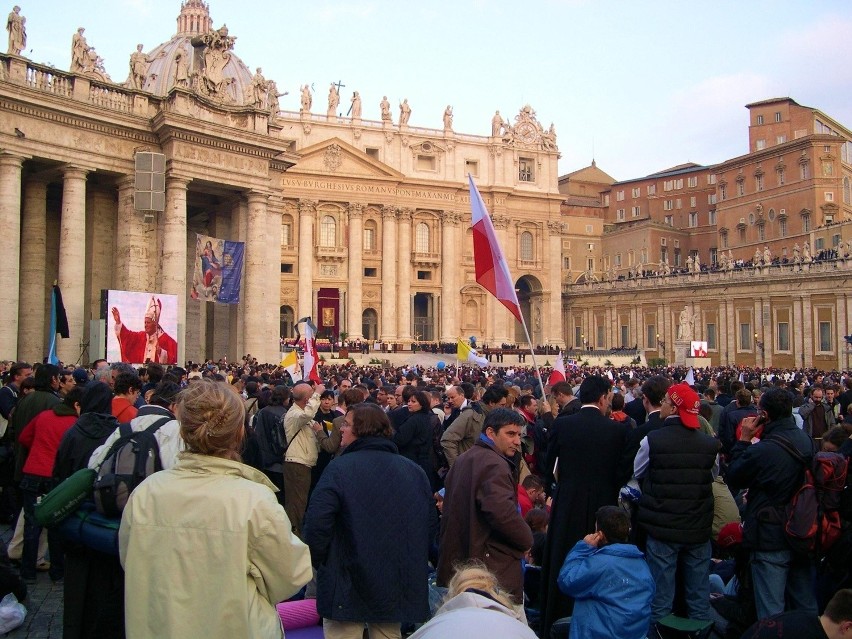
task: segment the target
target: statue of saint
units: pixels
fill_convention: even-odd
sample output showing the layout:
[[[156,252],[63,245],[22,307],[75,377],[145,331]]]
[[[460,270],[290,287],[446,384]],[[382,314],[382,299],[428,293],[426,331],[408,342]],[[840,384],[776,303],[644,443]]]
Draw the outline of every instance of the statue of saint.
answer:
[[[381,119],[384,122],[389,122],[392,120],[391,115],[391,107],[386,95],[384,96],[381,102],[380,101]]]
[[[494,115],[491,122],[491,133],[492,137],[500,137],[504,122],[500,114],[499,110],[497,110]]]
[[[761,264],[762,256],[761,252],[760,252],[759,248],[756,248],[755,254],[753,260],[753,266],[757,267]]]
[[[811,251],[809,242],[803,243],[803,254],[802,258],[804,263],[812,263],[812,258]]]
[[[175,55],[175,65],[174,86],[185,87],[189,87],[189,66],[186,55],[183,50],[178,49]]]
[[[129,63],[130,73],[128,80],[128,84],[130,88],[142,90],[146,81],[148,69],[150,65],[156,58],[150,58],[142,51],[143,45],[137,44],[136,51],[131,54]],[[158,55],[163,55],[163,51]]]
[[[14,55],[20,55],[24,48],[26,47],[27,37],[25,25],[26,19],[20,15],[21,8],[17,4],[7,18],[8,44],[8,53]]]
[[[270,79],[267,84],[268,107],[272,117],[274,118],[280,110],[280,104],[278,98],[287,95],[287,91],[279,93],[276,82]]]
[[[351,111],[352,119],[361,119],[362,113],[362,101],[360,95],[358,91],[354,91],[351,100]]]
[[[800,264],[801,262],[800,247],[798,243],[795,243],[793,249],[793,263],[796,264]]]
[[[547,132],[541,132],[541,141],[542,145],[545,150],[555,151],[557,149],[556,142],[556,134],[555,127],[552,122]]]
[[[70,70],[73,73],[82,73],[88,69],[90,62],[90,58],[89,53],[90,49],[84,36],[85,29],[80,27],[72,38],[72,56]]]
[[[262,68],[258,67],[252,78],[250,89],[250,102],[256,109],[267,109],[267,104],[268,82],[262,74]]]
[[[771,265],[771,254],[769,249],[768,246],[765,246],[763,252],[763,264],[767,266]]]
[[[452,131],[453,117],[453,113],[452,108],[449,104],[444,112],[443,117],[443,123],[445,131]]]
[[[312,103],[312,96],[311,91],[309,85],[306,84],[300,88],[301,96],[300,100],[301,108],[301,113],[309,113],[311,109]]]
[[[411,110],[406,97],[401,104],[400,102],[400,111],[399,126],[407,126],[410,117]]]
[[[688,310],[688,307],[685,306],[679,316],[678,339],[681,340],[691,340],[692,336],[692,318]]]
[[[335,117],[337,108],[339,104],[340,98],[338,90],[336,85],[333,83],[329,87],[327,116],[330,118]]]

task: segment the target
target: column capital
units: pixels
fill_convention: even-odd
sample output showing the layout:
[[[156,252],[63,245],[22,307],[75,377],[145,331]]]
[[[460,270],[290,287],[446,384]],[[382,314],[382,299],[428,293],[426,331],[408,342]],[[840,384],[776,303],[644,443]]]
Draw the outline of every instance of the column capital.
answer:
[[[353,202],[348,204],[348,214],[350,219],[359,219],[363,217],[363,208],[362,204]]]
[[[299,212],[301,216],[312,215],[316,212],[316,208],[318,203],[316,200],[300,199],[298,203]]]
[[[29,159],[28,157],[7,151],[0,151],[0,166],[13,167],[20,168],[25,160]]]
[[[382,218],[395,218],[397,213],[396,207],[389,205],[384,205],[381,210]]]
[[[509,225],[511,221],[510,217],[499,215],[493,215],[491,219],[492,219],[492,223],[495,229],[506,229]]]
[[[398,208],[397,215],[398,219],[402,222],[410,222],[412,218],[414,213],[414,209],[408,207]]]
[[[86,168],[70,164],[62,167],[63,179],[79,179],[84,180],[91,171]]]
[[[186,189],[192,180],[193,179],[188,177],[179,175],[170,174],[165,177],[166,184],[166,188],[169,189],[179,188]]]
[[[264,191],[254,190],[250,190],[246,195],[249,204],[256,203],[266,204],[269,201],[270,193]]]

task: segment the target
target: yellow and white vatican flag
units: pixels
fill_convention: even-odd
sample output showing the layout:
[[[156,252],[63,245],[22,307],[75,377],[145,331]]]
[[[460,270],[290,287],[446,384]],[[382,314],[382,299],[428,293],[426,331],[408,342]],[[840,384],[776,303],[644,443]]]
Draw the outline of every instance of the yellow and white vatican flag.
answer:
[[[294,383],[302,380],[302,372],[300,367],[296,350],[294,349],[289,352],[280,363],[279,366],[289,373]]]
[[[484,357],[479,356],[477,352],[471,347],[463,342],[461,338],[459,338],[457,344],[457,359],[464,363],[472,363],[481,366],[485,366],[488,364],[488,360]]]

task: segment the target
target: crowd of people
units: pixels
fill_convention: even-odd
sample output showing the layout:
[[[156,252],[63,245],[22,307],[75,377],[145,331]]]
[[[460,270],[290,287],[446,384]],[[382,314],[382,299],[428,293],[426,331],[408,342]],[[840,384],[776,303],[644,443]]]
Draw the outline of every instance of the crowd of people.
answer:
[[[717,368],[694,371],[678,368],[572,369],[543,396],[533,368],[320,366],[320,380],[293,382],[283,369],[245,358],[237,362],[188,363],[186,367],[95,362],[88,369],[19,362],[2,363],[1,413],[0,518],[17,527],[1,567],[10,591],[24,592],[42,570],[64,587],[63,637],[236,636],[282,637],[280,601],[313,600],[325,638],[448,637],[474,631],[500,637],[643,638],[679,626],[705,637],[842,637],[852,632],[852,501],[843,494],[836,505],[839,538],[805,553],[785,530],[785,514],[818,452],[843,468],[852,450],[852,376],[837,371]],[[100,469],[128,433],[152,433],[158,464],[131,492],[116,529],[116,552],[63,536],[63,527],[42,529],[34,513],[41,497],[83,468]]]

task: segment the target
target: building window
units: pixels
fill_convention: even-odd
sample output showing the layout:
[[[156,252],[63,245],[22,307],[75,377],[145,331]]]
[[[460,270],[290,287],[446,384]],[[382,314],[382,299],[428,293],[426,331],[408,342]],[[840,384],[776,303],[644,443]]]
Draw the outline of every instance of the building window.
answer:
[[[802,162],[800,165],[800,179],[805,180],[810,178],[809,163],[807,162]]]
[[[293,263],[281,263],[280,268],[280,272],[283,274],[292,274],[294,271],[293,267]]]
[[[417,279],[420,280],[431,280],[431,271],[424,271],[418,270],[417,273]]]
[[[616,194],[616,201],[623,201],[625,197],[625,193],[622,189],[622,191],[618,191]]]
[[[777,351],[790,351],[790,343],[789,322],[779,322],[777,325]]]
[[[756,120],[756,124],[759,125],[763,125],[764,123],[764,119],[763,115],[757,115]]]
[[[655,195],[656,191],[656,186],[655,184],[651,184],[647,186],[647,195]]]
[[[711,205],[715,205],[717,202],[717,196],[714,192],[714,194],[708,194],[708,204]]]
[[[737,192],[738,196],[743,196],[744,194],[744,180],[738,180],[737,185]]]
[[[534,159],[521,157],[519,160],[519,181],[524,182],[532,182],[535,180],[534,169]]]
[[[786,219],[780,219],[779,222],[779,229],[780,235],[782,238],[787,236],[787,223]]]
[[[668,250],[666,246],[661,246],[660,251],[660,262],[663,262],[668,261]]]
[[[587,261],[587,270],[591,272],[595,271],[594,270],[594,259],[592,258],[588,258]]]
[[[664,223],[670,226],[673,226],[673,215],[666,215],[664,218]]]
[[[833,235],[832,236],[832,248],[836,248],[839,247],[841,238],[840,234],[835,234]]]
[[[673,181],[671,180],[667,180],[665,181],[664,182],[664,191],[669,191],[673,189]]]
[[[620,268],[622,264],[622,257],[620,253],[615,255],[614,260],[614,265],[616,268]]]
[[[722,201],[725,201],[727,198],[727,185],[723,184],[719,186],[719,196]]]
[[[332,247],[336,246],[336,221],[334,217],[329,215],[327,215],[322,218],[320,225],[320,246],[325,247]]]
[[[715,323],[707,323],[706,326],[706,333],[705,333],[707,340],[708,350],[716,350],[717,346],[716,326]]]
[[[422,155],[417,156],[416,168],[421,171],[428,171],[432,172],[436,171],[436,159],[434,156]]]
[[[574,348],[580,348],[583,346],[582,341],[583,337],[582,330],[582,326],[574,326]]]
[[[738,227],[738,231],[739,241],[740,244],[744,244],[746,240],[746,231],[745,227]]]
[[[622,348],[626,348],[628,344],[629,336],[629,327],[626,325],[622,325],[620,328],[621,337],[621,341],[620,345]]]
[[[640,188],[638,187],[632,189],[632,196],[633,198],[637,198],[640,197]]]
[[[570,257],[565,256],[563,260],[563,268],[566,270],[570,271],[571,267]]]
[[[646,327],[646,342],[647,348],[653,349],[657,347],[656,333],[654,324],[647,324]]]
[[[762,150],[766,147],[766,143],[765,139],[761,139],[756,141],[756,150]]]
[[[366,155],[376,160],[380,160],[379,155],[380,151],[379,148],[367,147],[365,150]]]
[[[777,183],[780,187],[781,186],[785,184],[785,172],[784,168],[778,168],[776,172],[777,176]]]
[[[362,233],[363,237],[363,251],[376,251],[376,226],[374,221],[371,220],[366,223]]]
[[[690,205],[693,209],[694,208],[697,206],[697,199],[695,196],[691,196],[693,197],[690,197]]]
[[[717,222],[717,214],[716,210],[710,210],[708,213],[708,223],[711,225],[715,225]]]
[[[669,211],[667,210],[672,210],[674,204],[673,200],[669,199],[670,200],[664,200],[664,207],[663,205],[664,210]]]
[[[377,268],[375,267],[365,267],[364,270],[364,276],[367,277],[377,277]]]
[[[689,215],[689,226],[692,227],[697,227],[698,225],[698,213],[696,212],[690,212]]]
[[[632,209],[632,217],[635,218],[639,217],[641,213],[641,207],[639,206],[633,206]]]
[[[674,266],[676,267],[680,267],[681,265],[681,251],[678,247],[674,251]]]
[[[697,187],[698,176],[694,176],[688,178],[687,183],[688,187]]]
[[[806,214],[802,216],[802,231],[806,233],[810,232],[811,228],[810,215]]]
[[[778,135],[776,138],[776,144],[782,144],[786,142],[786,136],[784,135]]]
[[[716,266],[718,263],[718,249],[715,247],[711,247],[709,250],[710,262],[711,266]]]
[[[751,327],[750,323],[740,323],[740,350],[747,351],[752,349],[752,338]]]
[[[815,237],[814,246],[814,250],[817,251],[822,251],[824,248],[824,238],[820,237],[816,238]]]
[[[831,322],[821,321],[818,326],[819,330],[819,350],[822,352],[829,352],[832,350],[831,329]]]
[[[430,230],[428,224],[421,222],[416,225],[415,244],[415,253],[430,253]]]
[[[780,123],[782,120],[781,116],[781,112],[775,112],[775,121],[776,123]]]
[[[755,181],[756,191],[760,192],[764,190],[764,178],[763,174],[759,174],[755,176]]]
[[[834,196],[833,192],[824,192],[824,200],[827,202],[833,202],[834,200]]]
[[[625,219],[625,209],[621,208],[622,209],[617,209],[616,213],[617,215],[617,221],[624,221]]]
[[[292,246],[292,223],[283,223],[281,230],[281,246],[288,247]]]
[[[479,177],[479,162],[475,160],[465,160],[465,172],[470,175],[474,177]]]
[[[725,233],[721,233],[720,237],[721,241],[721,245],[723,249],[728,248],[728,235],[726,231]]]
[[[602,349],[605,347],[604,334],[605,328],[602,324],[596,325],[596,344],[598,349]]]
[[[531,261],[534,259],[533,240],[533,235],[528,231],[521,232],[520,241],[520,259],[526,261]]]
[[[760,223],[757,227],[758,235],[758,241],[765,241],[765,225]]]

